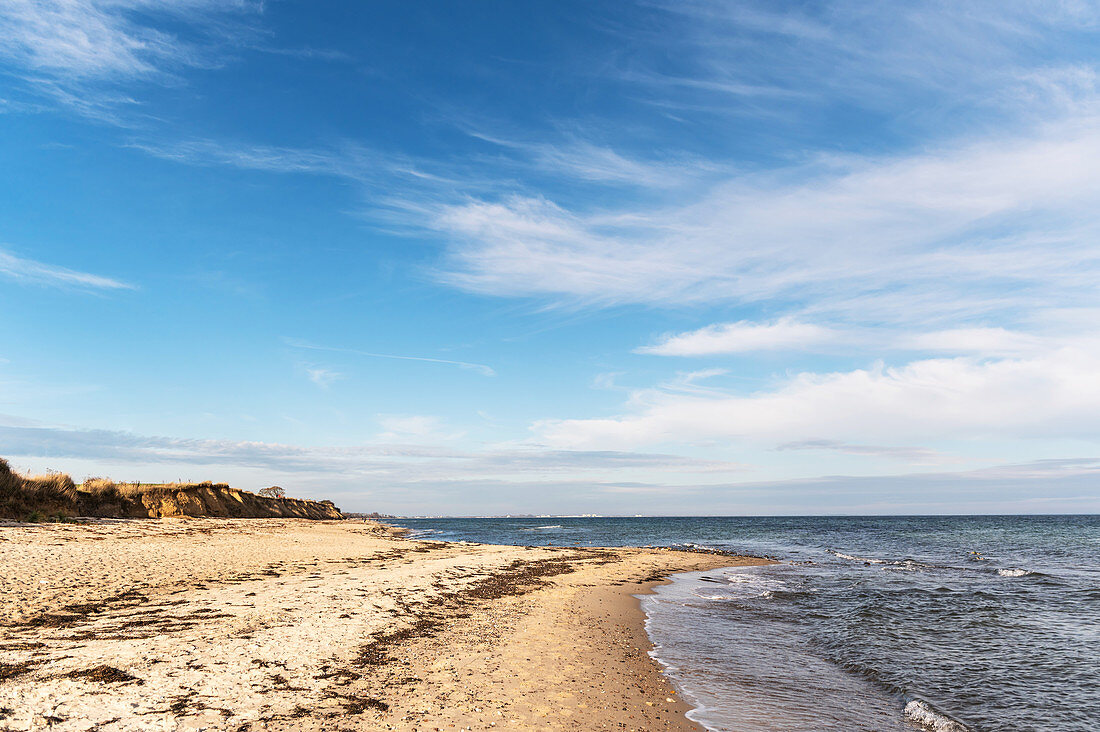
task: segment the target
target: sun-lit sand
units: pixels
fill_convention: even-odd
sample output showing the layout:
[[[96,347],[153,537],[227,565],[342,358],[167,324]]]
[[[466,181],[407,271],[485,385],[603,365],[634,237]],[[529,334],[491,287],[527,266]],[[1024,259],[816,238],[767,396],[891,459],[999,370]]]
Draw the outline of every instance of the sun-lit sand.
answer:
[[[0,730],[174,730],[693,729],[679,700],[647,654],[649,646],[635,595],[669,573],[763,561],[650,549],[531,548],[411,541],[394,536],[385,526],[365,521],[316,522],[288,519],[103,520],[92,524],[0,525],[0,608],[5,625],[0,643]]]

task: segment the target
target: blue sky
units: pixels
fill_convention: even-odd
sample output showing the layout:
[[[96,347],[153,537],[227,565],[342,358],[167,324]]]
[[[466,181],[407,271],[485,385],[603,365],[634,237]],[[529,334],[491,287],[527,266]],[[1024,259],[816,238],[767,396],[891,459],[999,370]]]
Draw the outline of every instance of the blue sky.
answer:
[[[216,479],[253,489],[278,482],[294,495],[332,498],[347,509],[421,514],[510,512],[662,514],[1089,512],[1100,510],[1100,296],[1100,5],[1088,2],[861,3],[651,2],[317,3],[184,0],[14,0],[0,10],[0,452],[17,467],[132,480]]]

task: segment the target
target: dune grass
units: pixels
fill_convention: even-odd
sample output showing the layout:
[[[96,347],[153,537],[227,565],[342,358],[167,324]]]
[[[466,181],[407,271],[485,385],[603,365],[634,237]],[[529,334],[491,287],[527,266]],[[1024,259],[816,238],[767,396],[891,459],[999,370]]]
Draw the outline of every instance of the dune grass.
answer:
[[[70,475],[59,473],[52,473],[36,476],[23,476],[11,470],[6,460],[0,458],[0,515],[23,518],[32,521],[41,521],[69,515],[67,508],[75,503],[77,496],[77,488]]]
[[[228,484],[216,484],[210,481],[206,481],[198,483],[138,483],[116,482],[106,478],[87,478],[78,488],[78,493],[85,494],[94,500],[106,501],[139,497],[151,495],[157,497],[169,496],[181,490],[200,488],[218,488],[229,489]]]

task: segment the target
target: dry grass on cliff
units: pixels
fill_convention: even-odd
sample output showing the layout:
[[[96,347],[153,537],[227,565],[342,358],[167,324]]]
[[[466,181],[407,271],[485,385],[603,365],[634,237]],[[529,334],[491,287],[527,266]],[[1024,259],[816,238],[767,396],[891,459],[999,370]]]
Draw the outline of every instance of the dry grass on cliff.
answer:
[[[75,501],[77,494],[76,484],[68,474],[54,473],[38,476],[23,476],[11,470],[6,460],[0,458],[0,516],[6,515],[12,517],[32,516],[55,512],[62,515],[65,507],[70,505]]]
[[[161,484],[139,483],[118,483],[106,478],[88,478],[79,486],[79,491],[90,495],[93,499],[107,501],[123,498],[135,498],[143,496],[165,497],[173,494],[181,490],[200,488],[228,488],[227,484],[215,484],[210,481],[198,483],[165,483]]]

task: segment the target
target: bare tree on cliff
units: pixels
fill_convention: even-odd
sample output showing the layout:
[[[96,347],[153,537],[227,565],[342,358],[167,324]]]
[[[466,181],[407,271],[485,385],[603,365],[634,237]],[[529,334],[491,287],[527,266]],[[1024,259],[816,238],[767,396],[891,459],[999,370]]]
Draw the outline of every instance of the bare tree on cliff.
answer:
[[[257,492],[259,496],[267,498],[285,498],[286,494],[285,490],[278,486],[266,487]]]

